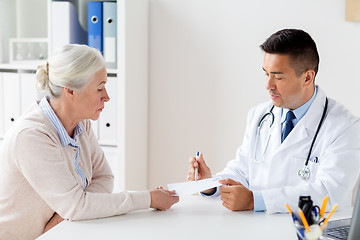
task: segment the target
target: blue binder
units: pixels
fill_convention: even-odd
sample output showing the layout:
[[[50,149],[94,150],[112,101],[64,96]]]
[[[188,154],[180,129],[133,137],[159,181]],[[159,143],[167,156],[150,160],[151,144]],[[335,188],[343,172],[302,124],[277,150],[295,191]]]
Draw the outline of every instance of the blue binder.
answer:
[[[88,44],[89,46],[98,49],[102,54],[103,50],[103,3],[101,2],[88,2]]]
[[[117,6],[116,2],[104,2],[103,5],[103,53],[105,61],[106,67],[109,68],[116,69],[117,67],[117,60],[116,62],[117,54]]]

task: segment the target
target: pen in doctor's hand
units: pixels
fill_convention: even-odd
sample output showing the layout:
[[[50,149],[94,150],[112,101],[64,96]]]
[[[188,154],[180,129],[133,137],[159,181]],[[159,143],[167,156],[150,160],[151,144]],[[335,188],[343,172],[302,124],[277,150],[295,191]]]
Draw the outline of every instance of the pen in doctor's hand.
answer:
[[[198,177],[198,164],[197,167],[195,169],[195,181],[197,181]],[[196,162],[198,163],[199,152],[197,152],[196,157]]]

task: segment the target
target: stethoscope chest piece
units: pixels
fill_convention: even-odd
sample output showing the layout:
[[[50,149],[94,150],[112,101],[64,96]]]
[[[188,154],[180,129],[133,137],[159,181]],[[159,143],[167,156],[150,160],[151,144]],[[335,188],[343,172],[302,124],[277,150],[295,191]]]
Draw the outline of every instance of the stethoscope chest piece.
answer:
[[[270,141],[271,133],[268,135],[268,139],[265,145],[263,152],[257,155],[257,149],[259,142],[260,130],[261,128],[268,118],[270,119],[269,124],[269,128],[270,130],[274,122],[274,115],[272,111],[274,107],[273,105],[269,112],[263,115],[258,124],[255,141],[254,152],[254,157],[250,159],[256,163],[263,163],[263,161],[265,153]],[[325,101],[325,105],[322,116],[314,136],[312,141],[304,167],[299,170],[298,171],[298,175],[301,179],[307,181],[310,177],[310,169],[308,166],[309,161],[312,151],[315,142],[318,135],[318,134],[326,115],[328,106],[328,100],[326,97]]]
[[[298,174],[299,177],[304,180],[308,180],[310,177],[310,170],[308,166],[305,166],[301,169],[299,169]]]

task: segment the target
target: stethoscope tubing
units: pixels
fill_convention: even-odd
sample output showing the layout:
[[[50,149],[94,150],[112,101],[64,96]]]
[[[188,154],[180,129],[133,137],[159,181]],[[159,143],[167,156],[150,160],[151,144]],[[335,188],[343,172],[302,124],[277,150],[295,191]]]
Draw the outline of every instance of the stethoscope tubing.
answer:
[[[258,128],[260,128],[262,123],[267,116],[270,115],[271,115],[271,119],[272,119],[270,124],[270,128],[271,128],[274,122],[275,117],[274,116],[273,112],[272,112],[274,108],[274,105],[273,105],[268,113],[264,114],[262,118],[260,120],[258,124]]]
[[[306,168],[308,165],[308,164],[312,151],[313,147],[319,132],[322,125],[324,121],[326,113],[327,113],[328,104],[328,100],[326,96],[326,98],[325,105],[323,113],[319,124],[315,134],[312,142],[311,145],[307,158],[305,164]]]
[[[308,155],[303,169],[309,168],[308,167],[308,165],[313,148],[314,144],[316,140],[321,127],[325,119],[326,113],[327,113],[328,103],[328,98],[326,97],[324,110],[318,126],[312,141]],[[262,118],[260,120],[258,124],[257,137],[259,133],[258,133],[260,126],[261,128],[262,123],[267,116],[270,115],[272,120],[271,119],[270,128],[271,128],[274,122],[274,120],[275,118],[273,113],[274,105],[273,105],[268,113],[264,114]],[[256,141],[255,145],[257,145],[257,140],[259,139],[256,139]],[[256,151],[255,149],[255,153],[256,155]]]

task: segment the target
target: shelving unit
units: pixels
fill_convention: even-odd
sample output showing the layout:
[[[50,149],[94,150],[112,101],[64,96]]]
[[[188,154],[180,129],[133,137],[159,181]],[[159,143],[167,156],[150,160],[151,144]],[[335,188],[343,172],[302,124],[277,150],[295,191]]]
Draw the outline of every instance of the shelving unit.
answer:
[[[99,131],[99,139],[105,153],[114,173],[116,182],[114,191],[129,190],[142,190],[147,189],[147,123],[148,118],[147,114],[148,94],[148,0],[117,0],[117,11],[118,15],[117,24],[117,69],[108,70],[109,77],[108,86],[107,86],[111,100],[105,107],[103,114],[110,116],[112,120],[115,119],[114,124],[110,124],[115,130],[111,130],[115,136],[112,141],[102,141],[100,129],[94,131]],[[35,82],[35,71],[36,65],[12,64],[0,64],[0,85],[3,90],[0,94],[0,142],[5,132],[5,121],[1,121],[1,119],[5,119],[4,112],[4,92],[8,90],[4,86],[12,86],[14,82],[10,84],[6,81],[15,81],[12,79],[7,79],[8,73],[12,73],[12,76],[18,75],[20,83],[15,91],[19,94],[19,99],[23,98],[21,90],[21,73],[32,74]],[[51,20],[51,0],[46,1],[48,12],[47,18]],[[49,53],[51,53],[51,39],[49,36],[51,32],[50,26],[48,26]],[[111,110],[105,113],[108,105]],[[98,123],[102,124],[101,115]],[[36,98],[36,93],[31,96]],[[21,107],[18,113],[21,114]]]

